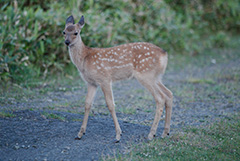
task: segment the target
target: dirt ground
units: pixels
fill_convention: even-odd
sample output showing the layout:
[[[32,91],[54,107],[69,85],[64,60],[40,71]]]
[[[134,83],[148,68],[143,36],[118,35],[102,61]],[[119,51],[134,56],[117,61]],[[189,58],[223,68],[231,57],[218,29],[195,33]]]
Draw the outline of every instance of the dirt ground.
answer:
[[[122,82],[116,82],[113,87],[116,105],[117,114],[123,133],[120,143],[115,143],[115,131],[113,122],[106,107],[104,98],[102,92],[98,90],[89,120],[86,133],[81,140],[74,140],[82,123],[84,107],[84,97],[86,93],[86,87],[82,85],[73,89],[72,85],[65,85],[57,90],[50,90],[43,93],[39,92],[39,88],[34,88],[29,90],[35,91],[33,96],[20,93],[17,97],[12,97],[8,94],[1,96],[2,100],[0,106],[1,111],[10,112],[12,116],[6,116],[2,115],[0,118],[0,160],[98,160],[107,155],[114,155],[120,153],[128,153],[131,149],[132,145],[146,141],[155,112],[155,103],[150,94],[135,80],[129,80]],[[239,79],[240,71],[239,67],[240,61],[239,56],[226,50],[221,56],[216,54],[212,56],[197,57],[192,60],[171,58],[168,60],[180,64],[185,63],[186,66],[171,64],[174,68],[169,67],[163,79],[164,84],[173,91],[174,97],[174,101],[170,135],[188,126],[201,126],[220,119],[224,119],[233,113],[240,111]],[[164,121],[164,113],[160,122],[156,138],[160,138],[163,129]],[[48,88],[47,85],[41,88]]]

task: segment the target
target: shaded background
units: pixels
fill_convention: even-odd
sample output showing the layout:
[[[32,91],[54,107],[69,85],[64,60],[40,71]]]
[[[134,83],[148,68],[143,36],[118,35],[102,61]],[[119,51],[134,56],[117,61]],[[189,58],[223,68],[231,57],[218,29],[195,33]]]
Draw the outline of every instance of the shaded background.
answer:
[[[110,47],[125,43],[143,41],[150,42],[155,44],[168,51],[169,54],[176,54],[195,55],[200,54],[205,49],[216,47],[234,47],[235,43],[229,43],[229,40],[235,38],[232,36],[240,33],[240,2],[236,0],[166,0],[100,0],[90,0],[86,1],[72,0],[50,0],[46,1],[30,0],[15,0],[9,1],[3,0],[0,3],[0,77],[1,82],[11,81],[16,83],[25,81],[29,79],[40,77],[44,78],[55,73],[70,73],[75,69],[69,59],[67,49],[64,43],[62,32],[64,28],[66,18],[72,14],[75,18],[75,23],[80,20],[81,15],[84,15],[86,24],[82,31],[81,35],[84,42],[87,46],[94,47]]]

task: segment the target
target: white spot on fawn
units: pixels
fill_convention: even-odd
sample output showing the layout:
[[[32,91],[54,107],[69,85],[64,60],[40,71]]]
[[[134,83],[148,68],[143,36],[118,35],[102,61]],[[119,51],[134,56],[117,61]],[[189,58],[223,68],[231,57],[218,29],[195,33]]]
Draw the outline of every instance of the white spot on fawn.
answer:
[[[140,55],[137,57],[140,58],[142,56]]]
[[[148,52],[144,55],[150,55],[150,53]]]

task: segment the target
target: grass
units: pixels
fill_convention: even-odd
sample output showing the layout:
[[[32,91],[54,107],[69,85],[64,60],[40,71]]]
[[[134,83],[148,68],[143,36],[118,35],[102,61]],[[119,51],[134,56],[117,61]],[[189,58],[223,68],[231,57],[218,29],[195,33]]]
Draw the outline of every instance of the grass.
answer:
[[[0,113],[0,117],[4,118],[8,117],[6,118],[12,118],[16,116],[11,112],[7,112],[1,111]]]
[[[65,118],[57,114],[50,113],[44,112],[42,112],[42,116],[43,116],[48,119],[59,119],[57,120],[65,121]]]
[[[240,113],[238,113],[231,118],[229,117],[218,122],[202,127],[190,127],[183,130],[183,132],[179,132],[175,134],[169,138],[160,139],[156,139],[152,141],[143,143],[139,145],[131,146],[131,149],[127,155],[115,155],[115,157],[106,157],[102,160],[240,160],[240,124],[239,120],[240,118]]]
[[[136,109],[135,108],[127,107],[119,107],[121,108],[117,108],[117,112],[120,112],[126,114],[136,114]]]
[[[197,84],[205,84],[203,83],[210,84],[215,84],[215,81],[214,81],[210,79],[203,79],[193,78],[189,78],[188,77],[187,82]]]
[[[84,121],[81,119],[72,119],[72,121],[80,122]]]

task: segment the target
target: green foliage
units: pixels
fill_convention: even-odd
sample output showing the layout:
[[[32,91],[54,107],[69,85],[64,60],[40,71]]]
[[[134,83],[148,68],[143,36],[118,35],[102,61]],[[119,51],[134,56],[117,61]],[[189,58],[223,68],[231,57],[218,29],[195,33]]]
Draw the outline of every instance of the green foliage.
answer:
[[[221,0],[193,0],[195,1],[189,0],[163,0],[172,7],[176,12],[181,14],[188,18],[191,18],[193,21],[193,26],[196,28],[209,29],[212,31],[227,30],[232,32],[233,31],[240,31],[240,2],[236,0],[227,0],[229,1]]]
[[[62,69],[62,63],[66,58],[63,57],[66,56],[60,53],[64,50],[63,49],[59,35],[61,29],[60,25],[57,21],[55,16],[45,12],[40,7],[35,10],[32,8],[21,9],[15,8],[11,6],[5,6],[1,9],[4,13],[0,16],[1,26],[1,42],[0,46],[1,51],[0,56],[1,69],[0,72],[3,79],[8,79],[10,78],[15,81],[21,81],[28,76],[30,78],[34,76],[39,76],[42,71],[43,75],[47,73],[50,68],[53,70]]]
[[[70,64],[67,51],[61,34],[65,24],[65,20],[71,13],[75,17],[77,22],[82,14],[85,15],[86,24],[82,32],[82,38],[86,45],[94,47],[108,47],[130,42],[144,41],[153,43],[161,47],[171,53],[185,54],[192,55],[201,52],[204,48],[211,47],[222,47],[226,45],[229,39],[225,31],[232,29],[238,32],[239,22],[239,4],[231,0],[227,2],[223,1],[211,1],[212,7],[210,11],[207,9],[208,5],[199,0],[189,3],[188,0],[179,0],[177,4],[167,0],[163,1],[159,1],[151,0],[147,1],[139,0],[133,1],[129,0],[119,1],[100,1],[96,0],[82,1],[73,0],[65,1],[62,0],[56,1],[51,0],[47,2],[32,0],[24,0],[20,1],[0,1],[0,30],[1,34],[0,39],[0,80],[5,82],[9,80],[19,82],[36,77],[49,75],[57,71],[63,72],[66,67]],[[207,13],[213,13],[212,19]],[[210,30],[216,32],[211,34]]]

